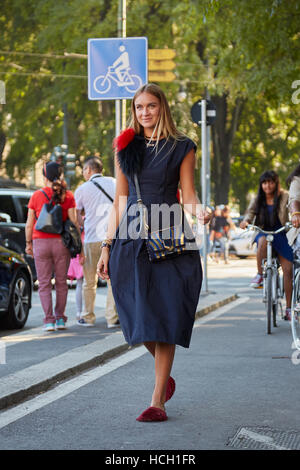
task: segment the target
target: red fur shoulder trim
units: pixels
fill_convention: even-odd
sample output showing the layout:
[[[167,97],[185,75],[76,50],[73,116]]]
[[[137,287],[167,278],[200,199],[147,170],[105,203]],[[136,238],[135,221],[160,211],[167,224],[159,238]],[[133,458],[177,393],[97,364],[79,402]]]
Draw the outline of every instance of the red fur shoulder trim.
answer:
[[[114,139],[113,143],[113,147],[117,149],[118,152],[125,148],[134,138],[135,134],[135,132],[133,128],[127,128],[129,129],[125,129],[119,136]]]

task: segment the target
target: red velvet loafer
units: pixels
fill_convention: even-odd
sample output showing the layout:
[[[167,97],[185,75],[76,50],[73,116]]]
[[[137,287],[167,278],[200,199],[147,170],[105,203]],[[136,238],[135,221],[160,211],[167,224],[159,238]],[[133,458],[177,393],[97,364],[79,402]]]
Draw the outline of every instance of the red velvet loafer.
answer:
[[[159,408],[155,407],[150,407],[143,411],[143,413],[135,420],[142,422],[151,422],[166,421],[168,418],[165,411]]]
[[[168,380],[166,392],[166,397],[165,401],[166,401],[170,400],[173,395],[175,391],[176,383],[175,385],[175,380],[170,376]]]

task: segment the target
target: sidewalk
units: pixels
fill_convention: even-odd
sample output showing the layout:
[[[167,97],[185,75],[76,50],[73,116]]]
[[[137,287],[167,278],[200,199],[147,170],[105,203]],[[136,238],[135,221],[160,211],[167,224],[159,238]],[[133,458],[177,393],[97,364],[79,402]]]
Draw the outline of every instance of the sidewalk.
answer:
[[[68,322],[68,329],[54,333],[45,333],[41,327],[33,328],[23,332],[1,338],[1,344],[5,343],[6,363],[0,365],[0,410],[16,404],[35,394],[42,393],[59,382],[88,369],[99,365],[105,361],[129,349],[120,329],[109,330],[102,325],[91,328],[78,327],[75,320]],[[206,315],[210,312],[236,299],[238,295],[225,289],[222,294],[211,292],[201,294],[197,310],[196,318]]]

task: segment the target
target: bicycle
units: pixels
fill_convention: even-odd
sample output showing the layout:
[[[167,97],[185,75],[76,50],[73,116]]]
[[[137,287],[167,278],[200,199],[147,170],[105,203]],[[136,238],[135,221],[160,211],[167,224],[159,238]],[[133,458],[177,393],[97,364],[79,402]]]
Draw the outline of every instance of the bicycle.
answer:
[[[134,92],[138,90],[142,84],[142,79],[138,75],[132,74],[128,71],[131,69],[128,68],[123,72],[122,77],[122,81],[120,81],[117,75],[112,66],[109,66],[106,75],[100,75],[96,77],[93,84],[94,88],[98,93],[103,94],[107,93],[110,89],[113,81],[115,81],[119,87],[125,87],[126,91],[130,92]]]
[[[263,277],[263,301],[266,307],[267,321],[267,334],[271,334],[272,317],[273,319],[273,327],[277,326],[276,320],[277,318],[279,306],[280,304],[281,313],[282,315],[282,307],[281,300],[284,295],[283,274],[277,257],[273,256],[272,247],[272,242],[275,235],[284,231],[288,231],[292,226],[289,222],[286,225],[275,231],[266,231],[254,225],[250,224],[248,226],[253,229],[258,231],[266,235],[267,247],[267,258],[262,261]],[[299,284],[300,282],[300,276],[299,278]]]
[[[293,286],[291,308],[291,326],[293,341],[295,348],[300,351],[300,259],[294,259],[293,266]]]

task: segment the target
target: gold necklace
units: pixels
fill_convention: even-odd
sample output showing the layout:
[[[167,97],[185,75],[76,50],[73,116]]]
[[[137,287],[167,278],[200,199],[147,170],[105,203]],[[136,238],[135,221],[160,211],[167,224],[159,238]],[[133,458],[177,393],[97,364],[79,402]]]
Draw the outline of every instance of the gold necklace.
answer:
[[[145,137],[146,147],[153,147],[157,144],[154,142],[152,142],[154,141],[150,138]]]

